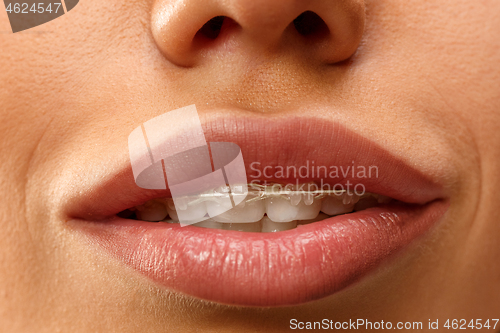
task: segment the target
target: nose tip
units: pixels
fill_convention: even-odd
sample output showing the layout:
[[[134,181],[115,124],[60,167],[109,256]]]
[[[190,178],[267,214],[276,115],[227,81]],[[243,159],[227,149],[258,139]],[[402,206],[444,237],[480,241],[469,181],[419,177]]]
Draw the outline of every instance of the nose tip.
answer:
[[[154,3],[151,22],[152,32],[159,49],[169,61],[179,66],[195,66],[203,61],[210,61],[211,57],[206,55],[224,52],[228,53],[236,48],[264,50],[270,52],[291,54],[313,61],[324,63],[333,63],[344,60],[354,53],[360,42],[364,27],[364,0],[315,0],[309,1],[297,0],[159,0]]]

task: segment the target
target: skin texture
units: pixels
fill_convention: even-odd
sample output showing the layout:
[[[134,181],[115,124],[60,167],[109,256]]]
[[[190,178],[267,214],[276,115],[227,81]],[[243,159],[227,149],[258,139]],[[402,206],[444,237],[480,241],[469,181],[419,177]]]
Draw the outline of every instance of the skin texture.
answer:
[[[500,2],[494,0],[474,1],[404,1],[392,0],[343,1],[338,5],[326,5],[321,1],[302,2],[215,0],[202,5],[197,1],[83,1],[66,16],[22,33],[11,34],[6,12],[0,10],[0,148],[3,158],[0,164],[1,229],[0,256],[0,332],[145,332],[220,332],[287,331],[291,317],[300,321],[366,319],[373,321],[419,321],[455,319],[497,318],[500,311],[500,230],[497,192],[500,185],[500,66]],[[262,114],[278,122],[280,117],[308,113],[343,123],[443,183],[451,205],[443,220],[429,233],[363,279],[334,295],[300,306],[269,309],[242,309],[207,303],[164,290],[82,240],[80,235],[65,228],[62,206],[65,198],[78,190],[73,181],[89,178],[127,159],[127,136],[137,125],[164,112],[195,103],[203,118],[215,117],[221,108],[237,108],[247,116]],[[316,11],[338,35],[305,40],[286,27],[304,10]],[[226,15],[233,20],[215,41],[192,39],[197,30],[213,16]],[[109,160],[109,151],[124,151],[122,161]]]

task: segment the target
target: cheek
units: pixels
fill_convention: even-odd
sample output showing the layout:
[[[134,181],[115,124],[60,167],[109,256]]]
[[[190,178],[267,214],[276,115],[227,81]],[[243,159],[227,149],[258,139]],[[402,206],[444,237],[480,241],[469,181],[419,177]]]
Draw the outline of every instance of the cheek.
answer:
[[[447,148],[441,151],[452,151],[459,168],[472,175],[463,180],[472,184],[480,178],[480,160],[492,155],[494,148],[491,142],[500,142],[498,131],[500,125],[498,84],[500,77],[500,42],[495,32],[500,30],[500,3],[493,1],[484,3],[465,1],[432,3],[422,2],[409,4],[389,0],[385,1],[367,1],[367,23],[362,46],[357,54],[357,59],[363,70],[360,80],[362,105],[382,105],[383,113],[367,112],[368,117],[373,116],[372,123],[377,124],[377,118],[383,118],[388,127],[393,127],[395,131],[402,130],[400,137],[407,138],[407,147],[421,147],[422,139],[418,134],[427,136],[438,135],[429,149],[436,149],[438,141],[446,141]],[[415,135],[405,135],[414,131],[417,119],[425,119]]]
[[[500,76],[500,69],[497,65],[500,60],[500,41],[496,33],[500,28],[500,4],[496,1],[474,2],[467,1],[430,3],[422,2],[409,4],[396,1],[367,1],[367,25],[364,38],[365,45],[361,51],[365,55],[376,76],[384,76],[392,91],[400,91],[408,87],[411,96],[412,91],[434,94],[436,99],[441,99],[447,106],[440,111],[445,118],[460,116],[469,121],[483,123],[485,119],[482,114],[472,113],[480,104],[482,108],[493,106],[487,98],[496,98],[498,104],[498,95],[496,87]],[[413,93],[417,100],[422,97]]]
[[[30,160],[40,143],[50,142],[50,149],[41,155],[42,161],[68,152],[64,141],[74,136],[84,123],[101,116],[107,124],[120,114],[122,103],[116,100],[124,101],[140,92],[140,88],[148,79],[141,70],[143,62],[151,61],[155,54],[148,30],[147,2],[134,1],[129,3],[98,2],[90,0],[81,3],[69,14],[27,32],[12,34],[2,34],[0,41],[0,118],[9,120],[0,122],[0,146],[2,151],[10,151],[10,158],[0,166],[2,180],[17,182],[19,189],[23,188],[32,161]],[[1,17],[0,29],[9,30],[7,17]]]

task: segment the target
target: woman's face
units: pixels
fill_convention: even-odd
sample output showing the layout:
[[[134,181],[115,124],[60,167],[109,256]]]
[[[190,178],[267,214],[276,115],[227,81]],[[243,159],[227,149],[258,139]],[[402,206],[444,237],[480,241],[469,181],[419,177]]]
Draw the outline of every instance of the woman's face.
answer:
[[[3,331],[93,331],[243,331],[278,331],[290,329],[290,320],[306,321],[364,319],[375,321],[422,321],[425,328],[429,320],[495,318],[500,308],[500,256],[497,193],[500,183],[500,38],[500,2],[492,0],[476,1],[360,1],[356,0],[295,2],[281,1],[210,0],[84,1],[63,17],[27,31],[11,35],[7,14],[0,16],[0,102],[1,196],[0,221],[3,232],[0,246],[0,322]],[[325,291],[272,304],[262,289],[263,275],[249,279],[240,287],[264,295],[261,305],[285,305],[274,307],[240,307],[236,298],[191,297],[185,288],[170,287],[168,273],[163,284],[119,261],[122,243],[114,243],[112,232],[93,237],[83,226],[88,220],[75,221],[75,203],[86,202],[90,211],[103,202],[116,202],[130,194],[112,179],[132,179],[126,138],[140,124],[169,111],[195,103],[209,142],[228,137],[259,160],[268,140],[288,134],[287,142],[263,159],[272,164],[291,160],[295,153],[319,159],[340,153],[354,161],[364,143],[383,151],[433,184],[437,200],[447,205],[421,233],[398,229],[410,239],[395,247],[378,247],[372,263],[369,250],[359,250],[358,267],[365,261],[370,269],[334,274],[338,287],[318,286]],[[350,141],[330,152],[322,139],[327,128],[342,129],[359,145],[352,147]],[[216,27],[200,29],[215,16],[227,16],[218,35]],[[182,270],[166,251],[161,259],[170,271]],[[302,23],[294,20],[305,11],[315,12]],[[296,283],[289,275],[275,285],[286,284]],[[297,128],[309,131],[291,139]],[[196,281],[212,286],[216,280],[204,281],[203,277]],[[417,184],[405,192],[420,192]],[[408,187],[402,180],[391,187]],[[398,242],[398,234],[384,240]],[[315,150],[323,156],[307,155]],[[390,183],[394,173],[383,180]]]

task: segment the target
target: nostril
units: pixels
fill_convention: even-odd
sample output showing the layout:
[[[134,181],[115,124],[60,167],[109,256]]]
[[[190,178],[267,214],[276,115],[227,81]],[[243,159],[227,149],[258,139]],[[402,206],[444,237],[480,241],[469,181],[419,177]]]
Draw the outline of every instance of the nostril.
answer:
[[[299,15],[293,22],[296,30],[303,36],[320,35],[327,33],[329,30],[326,24],[320,16],[315,13],[311,11],[306,11]]]
[[[227,18],[224,16],[216,16],[203,25],[203,27],[198,30],[197,34],[198,36],[202,36],[209,39],[216,39],[219,35],[221,31],[224,21]]]

